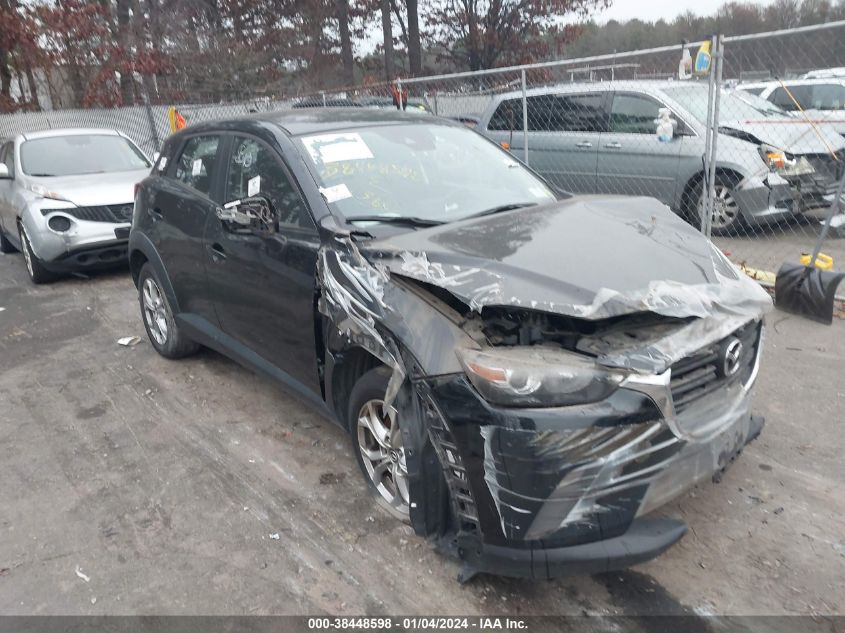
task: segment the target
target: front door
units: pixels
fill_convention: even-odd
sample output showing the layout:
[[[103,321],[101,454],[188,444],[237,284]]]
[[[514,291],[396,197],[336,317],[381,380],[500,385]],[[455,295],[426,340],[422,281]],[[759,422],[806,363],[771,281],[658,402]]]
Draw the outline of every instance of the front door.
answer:
[[[641,94],[617,92],[613,96],[610,112],[610,126],[608,132],[602,136],[598,151],[597,183],[599,192],[617,194],[654,197],[668,205],[673,203],[677,177],[682,134],[676,134],[669,142],[663,142],[657,137],[655,120],[662,105],[653,98]]]
[[[233,201],[260,194],[269,198],[276,212],[277,229],[267,232],[231,229],[216,217],[210,218],[206,231],[205,244],[209,283],[222,329],[244,346],[284,372],[308,390],[319,393],[315,344],[314,302],[316,263],[320,240],[309,212],[290,174],[276,150],[262,140],[248,136],[233,136],[225,173],[225,201]]]

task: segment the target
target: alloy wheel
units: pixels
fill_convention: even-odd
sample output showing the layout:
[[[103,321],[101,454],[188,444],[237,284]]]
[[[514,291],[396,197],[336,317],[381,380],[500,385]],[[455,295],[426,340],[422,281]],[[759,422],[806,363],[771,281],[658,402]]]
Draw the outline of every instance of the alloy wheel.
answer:
[[[713,210],[711,216],[711,227],[715,229],[726,229],[734,224],[739,219],[739,208],[737,203],[733,197],[730,188],[722,184],[717,182],[714,189],[714,201]],[[704,205],[704,198],[702,197],[699,206],[699,217],[701,217]]]
[[[358,445],[365,470],[382,499],[399,515],[409,516],[409,500],[408,471],[401,433],[397,419],[397,411],[392,407],[386,407],[383,400],[374,399],[366,402],[360,409],[357,419],[357,433]]]
[[[144,281],[142,288],[142,295],[144,310],[144,317],[151,335],[157,344],[162,346],[166,343],[168,335],[168,328],[166,308],[163,294],[157,284],[151,277],[147,277]]]

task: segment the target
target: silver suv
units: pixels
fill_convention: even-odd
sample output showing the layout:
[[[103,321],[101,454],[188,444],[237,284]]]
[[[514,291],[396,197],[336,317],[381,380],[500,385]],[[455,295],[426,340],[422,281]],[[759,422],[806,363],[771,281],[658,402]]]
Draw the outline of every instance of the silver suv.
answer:
[[[521,92],[496,95],[479,121],[480,131],[522,158],[527,135],[529,165],[559,187],[575,192],[654,196],[694,224],[700,223],[708,90],[707,84],[692,82],[627,81],[592,84],[571,84],[534,89],[527,92],[527,134],[523,134]],[[845,139],[825,125],[813,127],[750,93],[722,90],[717,158],[716,203],[712,217],[713,232],[728,235],[746,226],[774,222],[829,203],[835,190],[836,174],[845,156]],[[656,121],[662,108],[669,109],[675,132],[667,143],[656,135]]]
[[[126,246],[133,213],[134,186],[149,174],[151,163],[141,150],[124,134],[111,129],[64,129],[22,134],[0,142],[0,251],[7,253],[21,250],[32,282],[39,283],[50,281],[58,273],[97,268],[125,262],[127,257]]]

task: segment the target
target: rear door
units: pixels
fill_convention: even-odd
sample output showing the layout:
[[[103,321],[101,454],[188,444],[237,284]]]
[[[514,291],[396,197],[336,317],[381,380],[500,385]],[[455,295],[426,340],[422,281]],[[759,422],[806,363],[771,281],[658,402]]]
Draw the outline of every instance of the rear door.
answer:
[[[175,153],[176,159],[168,165],[164,177],[159,177],[146,210],[151,228],[149,232],[160,255],[175,292],[181,312],[195,313],[216,324],[216,317],[206,283],[205,256],[203,237],[208,218],[215,215],[221,195],[218,173],[221,167],[221,134],[205,133],[186,138]]]
[[[258,193],[267,196],[273,204],[278,224],[276,230],[269,232],[230,229],[215,216],[210,219],[205,237],[206,261],[216,310],[222,329],[247,348],[286,373],[302,386],[313,392],[319,392],[315,348],[314,312],[316,263],[320,240],[311,216],[297,185],[277,150],[262,139],[246,135],[232,136],[224,176],[226,201],[239,200]]]
[[[14,141],[8,141],[0,140],[0,163],[5,164],[9,172],[9,178],[4,179],[0,179],[0,226],[6,235],[10,235],[16,228],[15,225],[13,203],[12,199],[15,182],[13,179],[14,175]],[[17,236],[13,239],[17,242]]]
[[[670,205],[673,201],[677,178],[682,135],[676,134],[670,142],[661,142],[656,135],[656,123],[658,109],[665,106],[655,99],[644,94],[629,92],[614,92],[610,108],[609,131],[602,135],[598,155],[598,190],[603,193],[650,196]]]

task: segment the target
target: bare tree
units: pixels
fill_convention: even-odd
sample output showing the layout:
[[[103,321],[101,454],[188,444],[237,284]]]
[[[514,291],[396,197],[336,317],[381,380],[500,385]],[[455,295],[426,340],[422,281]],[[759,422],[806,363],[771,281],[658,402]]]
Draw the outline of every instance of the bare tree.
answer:
[[[383,36],[384,64],[385,75],[387,80],[391,80],[395,78],[393,40],[391,6],[391,0],[381,0],[380,4]]]
[[[354,84],[354,61],[352,48],[350,31],[349,0],[336,0],[337,20],[338,20],[341,49],[341,57],[343,68],[343,81],[348,85]]]

